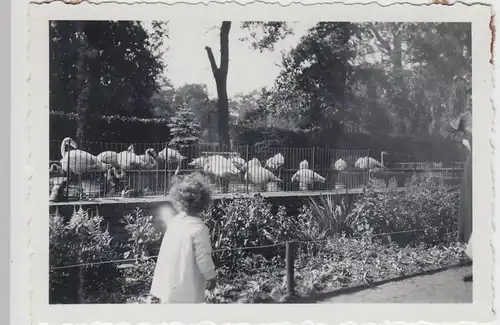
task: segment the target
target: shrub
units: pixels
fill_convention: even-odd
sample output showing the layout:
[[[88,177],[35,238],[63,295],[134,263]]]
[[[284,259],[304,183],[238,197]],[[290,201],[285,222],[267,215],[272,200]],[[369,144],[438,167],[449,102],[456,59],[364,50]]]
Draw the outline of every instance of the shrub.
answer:
[[[85,132],[86,136],[85,140],[89,140],[112,143],[124,143],[127,147],[129,143],[165,143],[169,141],[170,137],[170,130],[168,126],[168,119],[160,118],[140,118],[120,116],[93,116],[88,118]],[[53,141],[60,141],[65,137],[70,136],[76,140],[77,118],[77,113],[68,113],[56,111],[50,111],[50,139]],[[60,143],[57,143],[51,150],[51,157],[58,156]],[[98,150],[103,148],[94,148]]]
[[[117,266],[121,272],[123,282],[123,294],[128,298],[128,302],[142,301],[148,295],[154,273],[155,264],[155,259],[151,257],[156,247],[160,244],[161,234],[155,230],[153,222],[153,216],[144,216],[142,210],[138,208],[131,214],[125,215],[121,221],[125,229],[130,236],[126,250],[123,254],[123,258],[134,260],[128,263]]]
[[[111,237],[103,222],[103,218],[97,214],[92,216],[81,208],[75,211],[67,223],[58,212],[50,215],[49,228],[49,264],[50,268],[57,267],[117,259],[116,249],[111,245]],[[103,300],[114,300],[113,296],[117,295],[116,289],[120,287],[117,283],[118,278],[115,265],[111,264],[100,264],[59,269],[51,269],[49,274],[50,292],[49,299],[51,303],[97,303]]]
[[[190,146],[196,145],[200,143],[201,141],[200,137],[201,133],[200,124],[196,120],[195,116],[191,108],[183,104],[176,110],[175,115],[171,117],[168,126],[170,129],[172,139],[170,140],[169,145],[176,149],[181,150]]]
[[[212,243],[215,250],[226,249],[237,247],[250,247],[270,245],[296,238],[300,228],[297,220],[288,216],[286,210],[283,206],[278,207],[278,211],[273,214],[271,204],[265,200],[262,196],[257,194],[253,198],[249,199],[238,197],[232,200],[222,200],[217,202],[206,211],[202,216],[210,230]],[[234,269],[238,267],[237,261],[242,257],[253,254],[265,256],[268,260],[277,254],[283,256],[283,247],[272,247],[268,249],[233,250],[216,252],[215,259],[218,265],[229,265]]]
[[[430,245],[443,242],[452,242],[456,240],[457,218],[459,199],[459,191],[455,188],[443,185],[441,180],[427,173],[415,175],[407,182],[405,191],[391,191],[375,192],[373,187],[368,187],[355,203],[352,211],[349,216],[352,221],[353,232],[357,235],[395,233],[395,234],[379,237],[386,241],[393,241],[402,246],[423,243]]]
[[[351,233],[351,226],[352,220],[349,218],[353,216],[349,213],[351,209],[351,205],[347,194],[344,194],[340,200],[336,200],[336,195],[321,195],[316,199],[310,197],[309,202],[310,212],[313,219],[322,233],[324,237],[331,237],[338,234]]]

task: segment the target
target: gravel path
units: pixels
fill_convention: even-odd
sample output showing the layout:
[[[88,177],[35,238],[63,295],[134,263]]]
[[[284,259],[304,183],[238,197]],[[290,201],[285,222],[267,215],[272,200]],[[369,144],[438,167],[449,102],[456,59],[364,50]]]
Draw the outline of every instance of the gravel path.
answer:
[[[320,303],[472,303],[472,282],[463,282],[462,277],[472,272],[472,267],[461,267],[463,268],[451,269],[430,275],[420,276],[396,282],[384,284],[377,287],[350,294],[341,295],[321,301]]]

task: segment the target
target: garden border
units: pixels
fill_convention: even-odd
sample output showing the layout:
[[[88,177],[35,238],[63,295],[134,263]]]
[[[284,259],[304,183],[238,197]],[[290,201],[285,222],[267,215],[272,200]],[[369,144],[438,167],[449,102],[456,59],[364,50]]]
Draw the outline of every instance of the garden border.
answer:
[[[331,298],[343,295],[357,293],[369,289],[373,289],[382,285],[401,281],[413,278],[434,274],[453,269],[458,269],[464,267],[472,266],[472,261],[461,261],[461,262],[430,270],[423,271],[418,273],[409,274],[397,277],[390,278],[350,287],[341,288],[301,297],[295,296],[290,297],[282,303],[297,303],[314,304],[325,300]]]

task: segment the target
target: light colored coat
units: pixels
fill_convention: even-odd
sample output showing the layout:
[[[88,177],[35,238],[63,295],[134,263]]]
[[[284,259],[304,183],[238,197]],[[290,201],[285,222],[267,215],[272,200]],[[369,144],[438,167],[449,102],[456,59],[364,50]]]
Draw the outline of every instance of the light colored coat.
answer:
[[[215,267],[211,256],[212,250],[208,228],[200,218],[189,216],[184,213],[181,213],[168,221],[167,230],[162,242],[156,266],[151,288],[151,294],[160,299],[162,303],[204,303],[206,282],[215,277]]]

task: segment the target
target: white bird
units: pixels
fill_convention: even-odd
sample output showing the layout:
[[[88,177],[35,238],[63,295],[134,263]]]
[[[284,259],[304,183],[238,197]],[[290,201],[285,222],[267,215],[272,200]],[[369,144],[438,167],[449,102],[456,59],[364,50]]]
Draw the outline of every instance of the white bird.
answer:
[[[246,162],[243,158],[239,157],[233,157],[229,159],[235,167],[240,170],[245,166]]]
[[[97,155],[97,159],[103,162],[111,165],[115,167],[119,167],[118,158],[118,153],[114,151],[105,151],[103,152],[102,152]]]
[[[232,178],[238,175],[240,175],[240,171],[233,165],[232,161],[223,157],[219,155],[215,155],[206,158],[205,163],[203,169],[204,173],[205,173],[213,178],[215,182],[222,186],[222,180]]]
[[[292,176],[291,181],[294,182],[298,181],[299,182],[299,186],[301,190],[307,190],[307,187],[315,182],[323,183],[327,180],[326,179],[312,170],[304,168],[305,169],[300,169]]]
[[[66,137],[61,144],[61,150],[62,158],[60,161],[60,163],[62,170],[69,174],[72,173],[77,175],[77,183],[78,183],[80,199],[82,198],[83,194],[81,178],[81,175],[89,171],[98,171],[105,170],[107,165],[98,160],[97,157],[85,151],[78,149],[76,143],[70,137]],[[67,147],[73,148],[73,150],[67,150]]]
[[[271,170],[278,170],[278,177],[281,177],[281,168],[279,167],[282,167],[284,163],[284,156],[280,153],[277,154],[267,160],[265,164],[265,167],[269,168]]]
[[[67,137],[63,141],[61,145],[61,150],[62,158],[60,161],[61,166],[64,171],[74,173],[80,175],[88,171],[98,171],[102,169],[104,165],[97,158],[97,157],[85,151],[78,149],[76,144],[71,138]],[[75,149],[72,150],[66,150],[67,145]]]
[[[177,165],[176,171],[175,171],[174,175],[178,174],[180,170],[180,166],[182,162],[186,157],[181,155],[177,150],[166,147],[164,149],[160,151],[157,157],[157,160],[166,162],[167,166],[170,166],[171,163],[176,163]]]
[[[381,160],[380,162],[377,160],[373,158],[368,156],[359,158],[355,163],[354,167],[360,169],[367,169],[372,170],[376,168],[384,168],[384,156],[388,154],[384,151],[382,151],[381,154]]]
[[[140,160],[139,156],[135,154],[134,145],[130,145],[127,150],[120,152],[117,156],[117,160],[119,167],[123,170],[129,170],[137,168],[140,168]]]
[[[269,170],[254,162],[253,164],[248,164],[247,171],[244,176],[244,180],[254,185],[258,185],[262,191],[265,185],[271,182],[281,182],[282,180],[276,176]]]
[[[299,165],[299,169],[308,169],[309,167],[308,161],[306,160],[304,160],[300,162]]]
[[[49,175],[59,176],[63,176],[64,175],[64,171],[63,171],[62,167],[56,164],[51,164],[51,166],[49,168]]]
[[[211,175],[221,178],[226,178],[231,176],[238,175],[240,172],[233,164],[230,160],[218,155],[214,155],[206,158],[204,166],[204,172]]]
[[[166,147],[164,149],[159,152],[157,159],[163,160],[169,162],[173,162],[178,163],[187,158],[183,156],[177,151],[177,150]]]
[[[140,167],[142,169],[152,169],[156,167],[157,166],[157,162],[155,158],[156,157],[156,153],[154,149],[153,148],[149,148],[145,150],[145,154],[141,155],[138,155]]]
[[[197,169],[203,169],[204,166],[207,158],[205,157],[199,157],[194,159],[187,165]]]
[[[245,172],[250,168],[252,168],[252,166],[255,166],[262,167],[262,165],[260,161],[256,158],[252,158],[252,159],[245,163],[241,169],[244,173]]]
[[[265,167],[271,169],[277,169],[283,165],[284,163],[284,158],[282,154],[280,153],[277,154],[267,160],[265,164]]]
[[[347,163],[342,159],[338,159],[334,164],[334,169],[338,171],[341,171],[346,169],[347,167]]]

